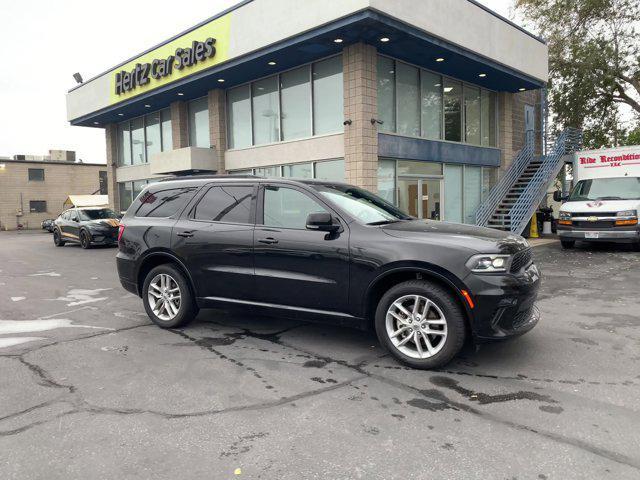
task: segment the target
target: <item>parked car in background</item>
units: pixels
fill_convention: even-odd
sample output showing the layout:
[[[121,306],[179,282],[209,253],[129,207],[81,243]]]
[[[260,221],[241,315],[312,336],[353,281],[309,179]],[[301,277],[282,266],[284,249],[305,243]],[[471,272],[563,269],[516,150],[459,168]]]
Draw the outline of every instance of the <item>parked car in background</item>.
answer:
[[[118,230],[119,222],[119,217],[112,209],[101,207],[91,207],[75,208],[75,207],[64,211],[55,221],[53,234],[54,244],[57,246],[64,246],[66,242],[78,243],[85,249],[89,248],[93,245],[117,245]]]
[[[51,233],[54,231],[55,223],[55,219],[46,219],[42,221],[41,225],[42,229],[44,229]]]
[[[127,210],[120,227],[117,267],[123,287],[141,297],[150,319],[162,328],[175,328],[189,323],[203,307],[241,308],[290,317],[375,329],[381,343],[399,360],[418,369],[443,366],[457,354],[468,338],[477,342],[514,337],[532,329],[540,317],[534,303],[541,280],[529,246],[522,237],[487,228],[412,218],[384,200],[360,188],[340,183],[230,176],[196,177],[159,182],[147,187]]]
[[[640,146],[624,147],[576,152],[573,166],[573,188],[568,196],[564,196],[558,191],[554,193],[554,201],[565,201],[560,208],[557,229],[563,248],[572,248],[577,240],[591,242],[603,241],[612,242],[631,243],[640,249],[640,226],[638,222],[638,212],[640,208]]]

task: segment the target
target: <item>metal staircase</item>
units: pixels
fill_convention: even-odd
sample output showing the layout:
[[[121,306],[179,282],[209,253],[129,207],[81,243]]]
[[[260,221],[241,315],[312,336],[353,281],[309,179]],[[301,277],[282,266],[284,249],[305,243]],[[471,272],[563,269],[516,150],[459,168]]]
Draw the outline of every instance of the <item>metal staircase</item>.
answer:
[[[551,182],[556,178],[564,163],[563,156],[576,151],[580,148],[582,139],[581,130],[568,128],[557,137],[550,152],[546,155],[539,156],[534,154],[534,136],[532,132],[527,135],[524,146],[505,173],[476,211],[476,223],[480,225],[521,234],[530,219],[544,198]]]

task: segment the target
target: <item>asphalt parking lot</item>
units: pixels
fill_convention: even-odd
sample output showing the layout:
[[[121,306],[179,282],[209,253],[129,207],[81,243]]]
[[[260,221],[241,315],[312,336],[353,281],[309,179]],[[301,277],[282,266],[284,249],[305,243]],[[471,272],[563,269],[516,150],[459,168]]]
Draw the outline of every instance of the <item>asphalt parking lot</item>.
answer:
[[[164,331],[150,324],[138,298],[125,292],[118,283],[112,247],[84,251],[74,245],[56,249],[47,233],[0,233],[0,479],[105,479],[116,478],[219,479],[236,478],[291,479],[407,479],[438,478],[503,479],[640,478],[640,253],[611,245],[563,252],[556,242],[534,248],[544,281],[539,301],[542,318],[536,329],[515,341],[469,350],[442,371],[414,371],[398,364],[378,346],[374,333],[262,317],[234,316],[220,311],[202,310],[197,321],[182,330]]]

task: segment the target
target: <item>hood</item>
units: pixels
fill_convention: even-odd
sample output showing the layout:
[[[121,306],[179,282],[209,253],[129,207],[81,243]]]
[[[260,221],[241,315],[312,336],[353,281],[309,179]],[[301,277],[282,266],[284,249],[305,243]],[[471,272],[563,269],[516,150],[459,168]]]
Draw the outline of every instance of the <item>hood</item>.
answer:
[[[616,212],[628,210],[636,210],[640,209],[640,200],[595,200],[591,201],[568,201],[561,205],[560,210],[562,212],[577,213],[575,212],[585,213],[583,212],[596,214],[603,212]]]
[[[511,233],[478,226],[431,220],[412,220],[410,221],[403,221],[382,226],[383,231],[390,236],[409,239],[421,242],[467,249],[479,253],[499,253],[512,254],[529,246],[525,239],[520,236]]]

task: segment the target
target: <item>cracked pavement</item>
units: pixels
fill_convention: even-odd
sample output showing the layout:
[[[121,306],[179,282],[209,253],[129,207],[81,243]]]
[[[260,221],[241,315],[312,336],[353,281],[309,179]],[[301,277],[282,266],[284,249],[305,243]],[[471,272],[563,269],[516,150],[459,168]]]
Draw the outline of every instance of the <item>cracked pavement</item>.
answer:
[[[541,322],[532,332],[514,341],[469,349],[441,371],[415,371],[398,364],[378,346],[374,333],[331,326],[205,310],[186,328],[166,332],[149,323],[139,299],[120,288],[115,269],[115,249],[102,248],[84,251],[74,245],[56,249],[47,233],[0,232],[0,479],[166,478],[387,479],[455,478],[540,479],[604,478],[631,479],[640,478],[640,254],[623,247],[607,246],[562,252],[557,242],[534,248],[544,278],[540,298]]]

